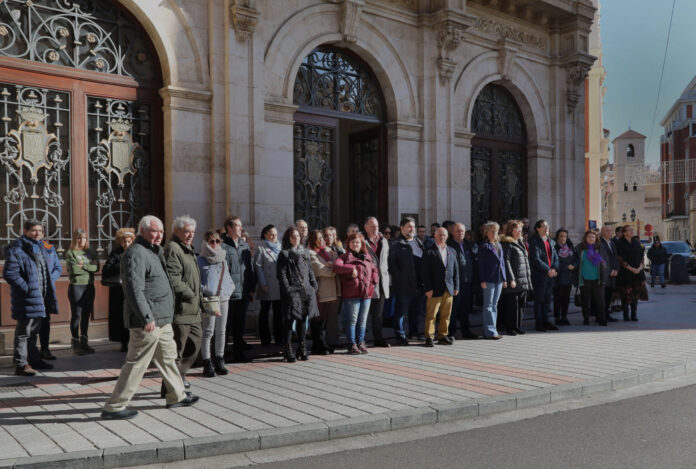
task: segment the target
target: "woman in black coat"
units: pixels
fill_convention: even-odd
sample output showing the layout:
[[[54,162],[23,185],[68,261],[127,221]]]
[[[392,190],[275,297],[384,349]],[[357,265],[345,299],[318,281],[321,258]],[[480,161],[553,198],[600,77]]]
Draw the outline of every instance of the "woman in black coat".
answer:
[[[311,265],[308,252],[300,244],[300,233],[295,227],[290,227],[285,231],[282,241],[282,250],[278,256],[277,267],[277,273],[280,284],[285,335],[284,356],[288,362],[294,362],[298,359],[303,360],[308,360],[306,349],[306,318],[312,319],[319,316],[316,294],[318,287]],[[297,354],[293,353],[291,345],[293,329],[293,323],[299,340]]]
[[[530,268],[527,249],[522,239],[522,222],[515,220],[510,220],[505,226],[501,243],[505,259],[511,274],[507,287],[503,289],[500,301],[500,326],[505,329],[507,335],[513,336],[526,333],[522,328],[523,316],[527,298],[527,293],[532,289]],[[516,287],[511,287],[513,280]]]
[[[634,321],[638,321],[637,314],[637,305],[641,292],[644,288],[645,275],[644,274],[644,250],[639,241],[633,238],[633,227],[627,225],[622,228],[622,235],[616,243],[620,266],[620,269],[616,279],[616,285],[621,294],[624,321],[629,321],[629,306],[630,308],[630,320]]]
[[[573,244],[569,237],[568,232],[565,228],[561,228],[556,232],[554,248],[558,254],[559,262],[559,268],[557,277],[555,278],[554,291],[554,315],[555,325],[571,325],[567,318],[570,301],[570,294],[573,286],[576,282],[576,269],[578,262],[578,258]]]
[[[121,342],[121,351],[126,352],[128,347],[129,335],[129,331],[124,325],[123,309],[124,297],[123,291],[121,286],[120,269],[120,264],[121,258],[126,249],[130,246],[135,238],[135,233],[133,228],[120,228],[116,234],[115,243],[118,247],[110,252],[102,271],[102,284],[109,287],[108,330],[109,340],[119,342]]]

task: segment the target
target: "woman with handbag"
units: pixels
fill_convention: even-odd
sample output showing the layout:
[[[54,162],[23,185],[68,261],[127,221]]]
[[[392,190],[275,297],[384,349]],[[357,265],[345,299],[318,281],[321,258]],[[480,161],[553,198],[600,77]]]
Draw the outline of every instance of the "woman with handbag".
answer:
[[[103,267],[101,283],[109,288],[108,330],[109,340],[121,343],[121,352],[126,352],[128,348],[129,335],[129,331],[124,325],[123,309],[124,295],[121,285],[120,270],[120,261],[123,254],[127,248],[131,245],[135,238],[135,232],[133,228],[122,228],[117,231],[114,243],[118,246],[110,252]]]
[[[198,262],[201,278],[201,292],[203,296],[203,302],[202,327],[201,356],[203,360],[203,376],[208,377],[214,377],[218,374],[227,375],[224,359],[226,325],[229,307],[229,299],[234,291],[235,287],[226,262],[226,252],[221,246],[222,241],[216,230],[210,230],[205,233],[198,258]],[[215,353],[211,358],[211,339],[214,335],[215,339]]]
[[[589,319],[592,311],[595,313],[598,325],[607,326],[607,322],[605,314],[604,293],[604,286],[607,282],[605,277],[606,270],[601,267],[607,262],[601,257],[599,252],[600,246],[597,234],[591,230],[587,230],[583,236],[583,241],[578,247],[579,268],[578,275],[578,285],[581,291],[583,320],[584,325],[589,325]]]
[[[616,280],[616,285],[621,294],[621,297],[624,321],[638,321],[637,314],[637,306],[639,298],[647,301],[647,291],[645,290],[644,257],[644,250],[639,241],[633,238],[634,228],[629,225],[624,225],[621,230],[621,235],[616,244],[620,267]],[[630,309],[630,319],[629,316],[629,307]]]
[[[569,307],[571,291],[576,278],[576,267],[578,260],[573,244],[569,238],[568,232],[565,228],[561,228],[556,232],[555,239],[555,249],[558,254],[559,262],[559,268],[553,289],[554,305],[554,320],[556,326],[566,325],[570,325],[567,316]]]
[[[500,323],[505,329],[507,335],[513,336],[525,333],[522,326],[524,311],[528,291],[532,289],[530,268],[527,249],[522,239],[522,222],[515,220],[510,220],[505,226],[501,243],[506,264],[511,273],[511,277],[507,287],[503,289],[500,301]],[[513,278],[515,282],[514,288],[512,284]]]

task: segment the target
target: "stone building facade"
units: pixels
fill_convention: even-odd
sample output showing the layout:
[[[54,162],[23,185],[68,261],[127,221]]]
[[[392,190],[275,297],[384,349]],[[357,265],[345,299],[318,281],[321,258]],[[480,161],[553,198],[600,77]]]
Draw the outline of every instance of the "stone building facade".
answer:
[[[133,224],[145,211],[160,214],[168,227],[175,216],[187,213],[197,218],[201,230],[220,225],[227,214],[238,214],[254,237],[269,222],[283,228],[301,215],[316,225],[331,223],[340,228],[372,212],[392,224],[408,213],[427,223],[451,217],[473,226],[490,218],[502,221],[510,217],[544,218],[577,234],[583,230],[585,216],[584,80],[595,59],[590,53],[589,36],[595,12],[592,0],[226,0],[90,0],[6,0],[0,4],[0,81],[5,102],[14,110],[3,116],[3,140],[18,150],[3,168],[4,190],[11,191],[19,179],[23,185],[4,209],[2,244],[17,235],[22,217],[35,216],[47,220],[49,236],[61,250],[67,247],[71,229],[89,226],[92,245],[105,254],[111,247],[109,238],[119,224]],[[1,291],[2,327],[10,324],[6,284]],[[63,151],[23,152],[22,141]],[[46,32],[41,38],[21,33],[30,24]],[[97,304],[96,319],[104,318],[105,301]],[[44,196],[46,186],[62,197]],[[30,86],[36,98],[21,95]],[[41,129],[41,139],[28,131]]]

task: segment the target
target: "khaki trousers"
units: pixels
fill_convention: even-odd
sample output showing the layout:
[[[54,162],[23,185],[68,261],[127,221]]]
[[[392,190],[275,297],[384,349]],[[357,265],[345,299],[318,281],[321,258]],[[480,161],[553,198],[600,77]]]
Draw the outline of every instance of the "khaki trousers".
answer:
[[[176,365],[177,352],[171,324],[166,324],[149,333],[141,329],[130,329],[130,338],[126,360],[111,396],[105,403],[104,412],[119,412],[125,408],[135,393],[151,361],[156,365],[167,388],[166,403],[172,404],[182,401],[186,396],[184,391],[183,382]]]
[[[440,317],[438,327],[438,339],[447,336],[452,308],[453,302],[453,298],[446,290],[443,296],[427,298],[426,305],[425,334],[425,338],[433,338],[435,327],[434,325],[437,314],[440,313]]]

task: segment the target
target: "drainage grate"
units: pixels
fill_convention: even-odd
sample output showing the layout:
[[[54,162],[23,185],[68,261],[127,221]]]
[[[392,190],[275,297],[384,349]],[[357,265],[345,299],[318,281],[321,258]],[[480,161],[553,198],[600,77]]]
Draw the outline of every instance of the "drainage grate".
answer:
[[[12,383],[0,385],[0,393],[6,393],[24,390],[33,389],[37,387],[29,382],[20,382],[18,383]]]

